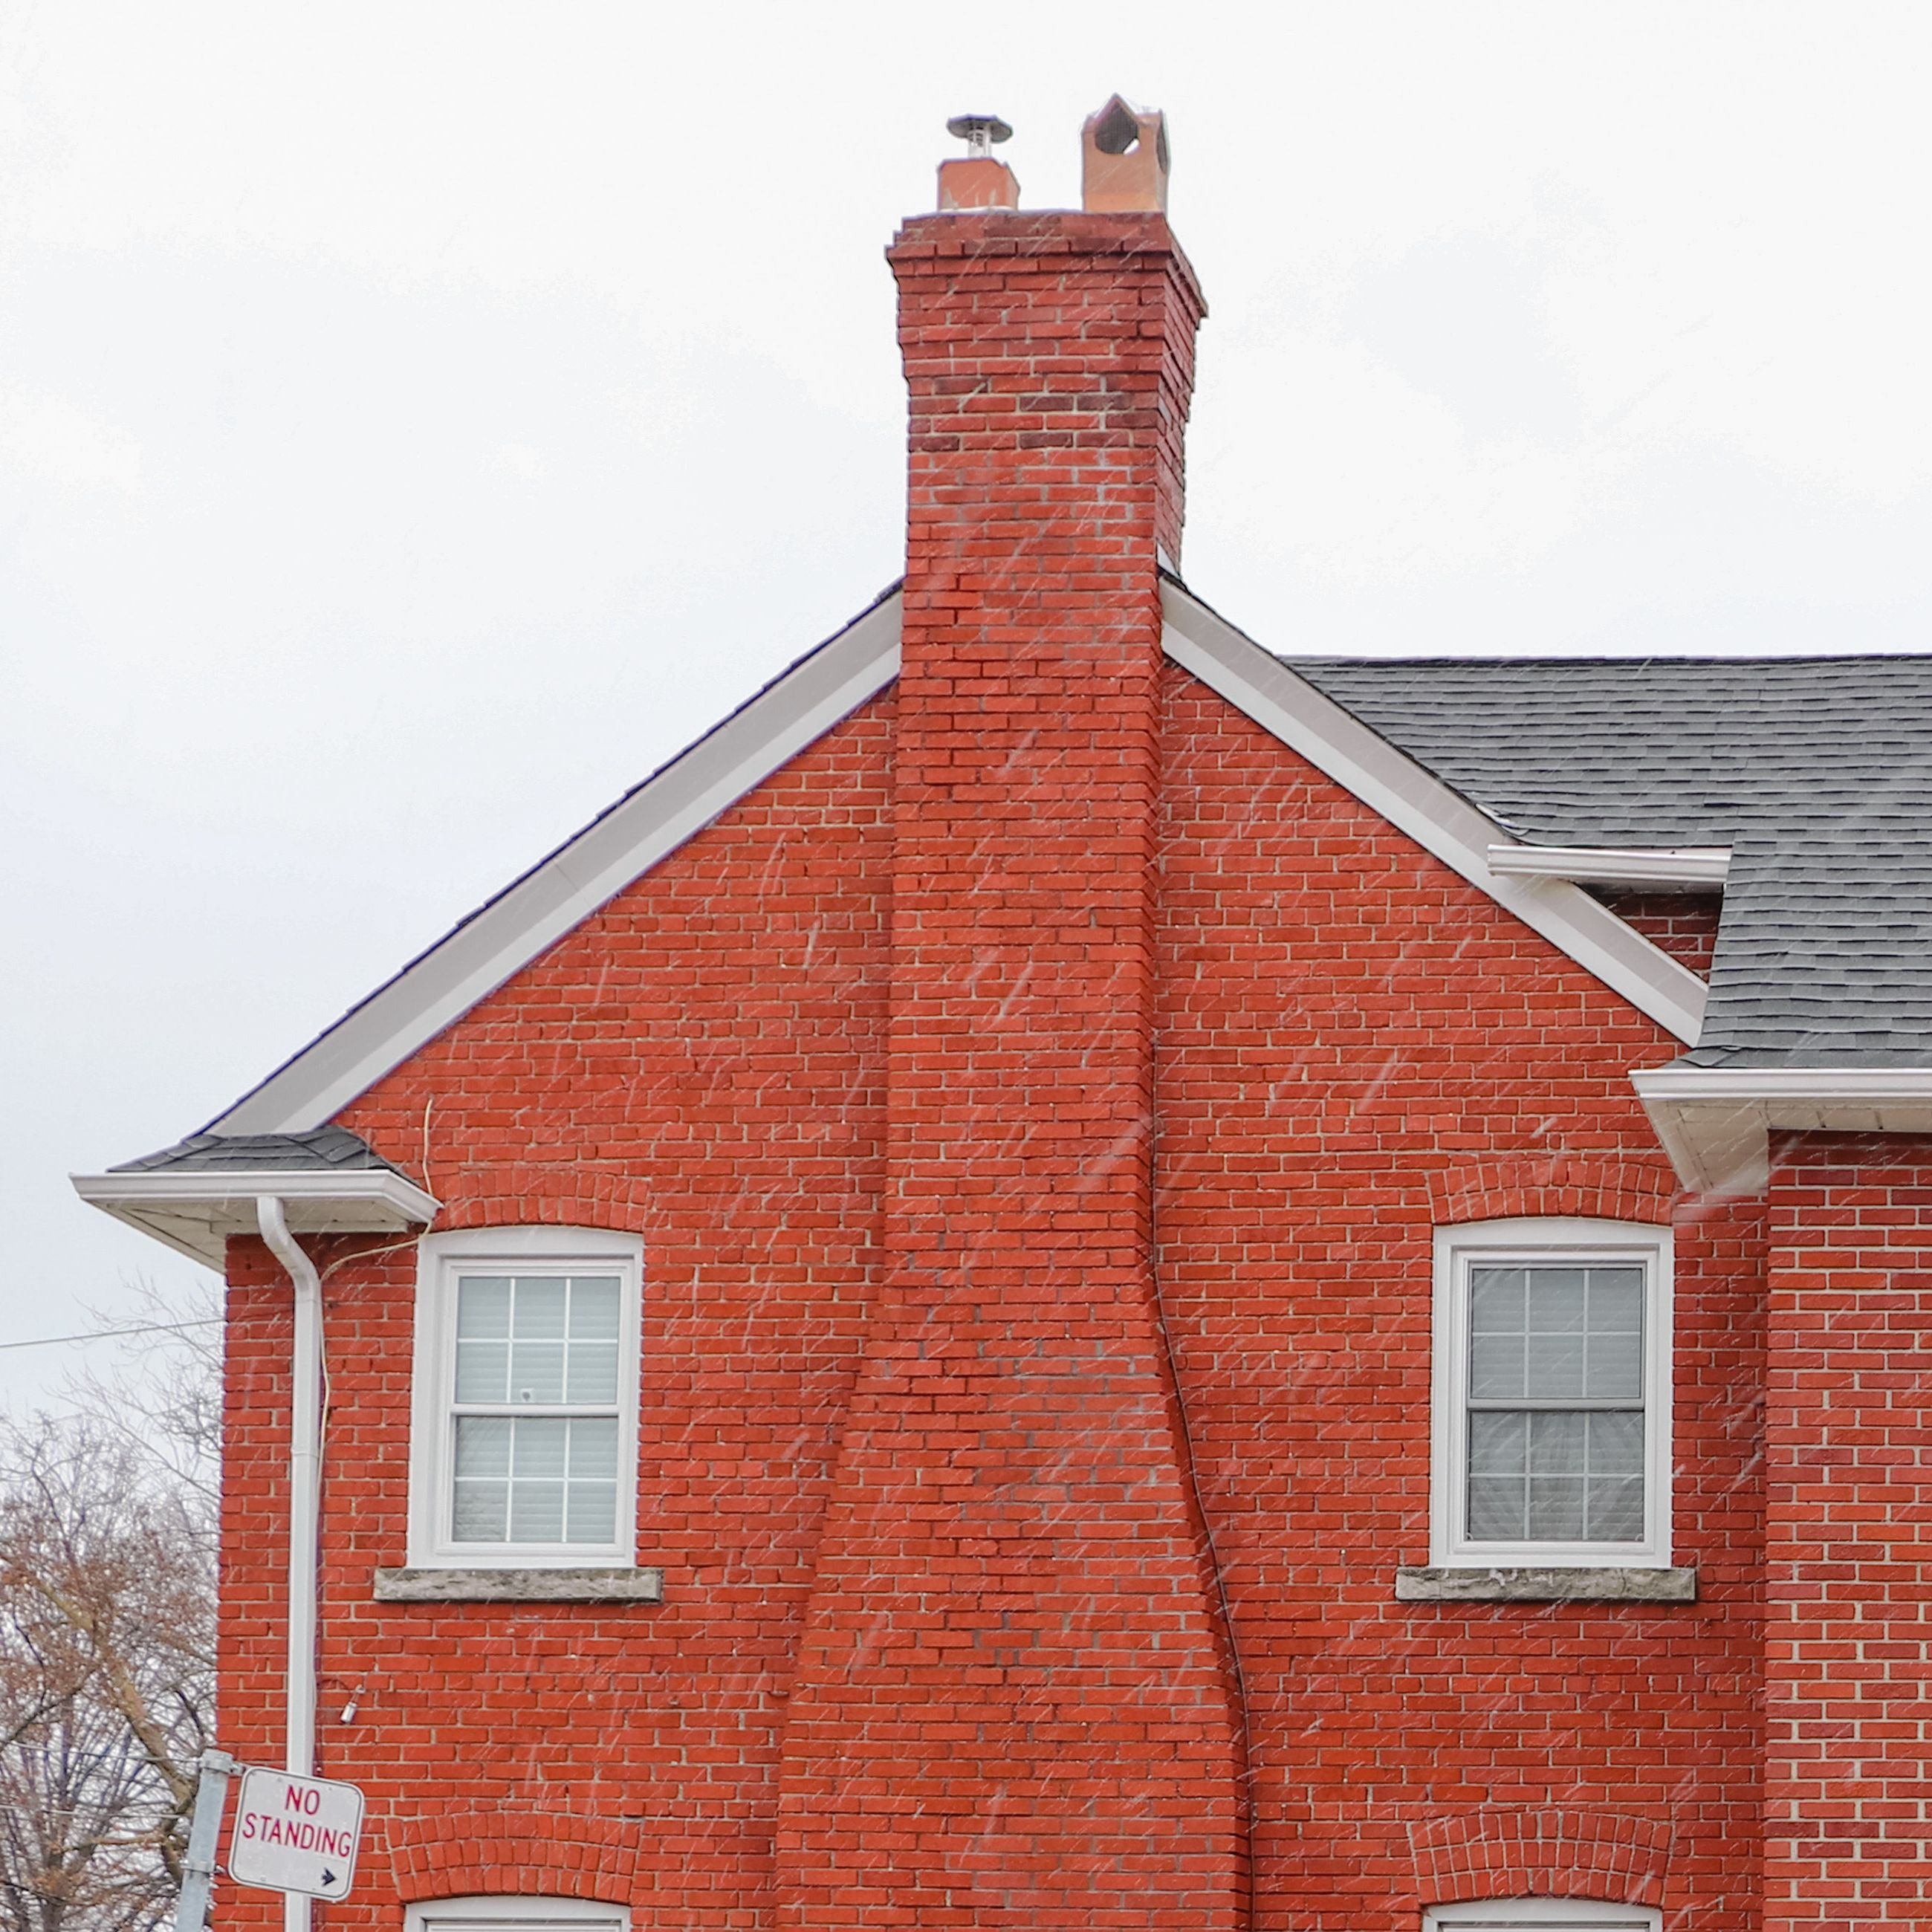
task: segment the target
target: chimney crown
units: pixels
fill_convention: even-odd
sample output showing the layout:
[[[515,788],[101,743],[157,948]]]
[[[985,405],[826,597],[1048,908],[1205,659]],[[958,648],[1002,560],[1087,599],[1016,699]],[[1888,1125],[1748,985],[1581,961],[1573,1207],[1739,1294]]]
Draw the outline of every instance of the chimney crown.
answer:
[[[1166,212],[1170,162],[1164,114],[1160,110],[1139,111],[1116,94],[1101,110],[1088,118],[1082,128],[1082,208],[1087,212]]]

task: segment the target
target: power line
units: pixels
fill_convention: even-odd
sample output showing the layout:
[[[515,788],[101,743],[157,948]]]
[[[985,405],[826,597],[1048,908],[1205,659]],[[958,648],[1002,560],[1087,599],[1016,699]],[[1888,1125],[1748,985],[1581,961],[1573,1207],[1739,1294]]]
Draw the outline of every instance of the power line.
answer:
[[[68,1335],[0,1342],[0,1350],[10,1350],[70,1343],[84,1342],[149,1334],[175,1332],[210,1325],[218,1325],[223,1318],[209,1317],[167,1324],[141,1324],[124,1328],[94,1330]]]

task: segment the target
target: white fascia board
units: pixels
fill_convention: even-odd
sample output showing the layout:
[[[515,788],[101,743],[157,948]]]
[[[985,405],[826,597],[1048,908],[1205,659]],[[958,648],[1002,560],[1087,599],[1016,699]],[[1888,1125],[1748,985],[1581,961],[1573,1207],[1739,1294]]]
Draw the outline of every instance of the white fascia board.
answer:
[[[1294,673],[1290,664],[1272,656],[1173,584],[1162,582],[1166,652],[1267,730],[1677,1037],[1694,1046],[1702,1028],[1706,983],[1573,884],[1561,878],[1520,878],[1496,871],[1488,860],[1498,829],[1493,820]]]
[[[1731,854],[1727,848],[1658,848],[1553,847],[1494,842],[1486,848],[1486,860],[1491,872],[1500,876],[1555,878],[1576,883],[1708,890],[1721,887],[1727,877]]]
[[[1701,1191],[1756,1192],[1763,1189],[1768,1175],[1768,1135],[1774,1131],[1932,1133],[1932,1068],[1706,1068],[1674,1066],[1635,1072],[1632,1082],[1662,1142],[1685,1185]]]
[[[295,1168],[222,1171],[171,1170],[118,1172],[70,1177],[77,1194],[94,1205],[113,1202],[242,1208],[266,1198],[280,1198],[293,1212],[304,1206],[387,1211],[401,1222],[428,1222],[440,1204],[430,1196],[392,1168]]]
[[[315,1234],[394,1234],[434,1220],[439,1202],[408,1178],[386,1168],[264,1168],[254,1172],[73,1174],[74,1190],[84,1202],[208,1268],[220,1269],[224,1244],[230,1234],[253,1234],[256,1226],[256,1203],[266,1198],[280,1201],[296,1233]]]
[[[714,730],[652,776],[416,960],[203,1130],[224,1134],[296,1132],[319,1126],[894,680],[899,669],[900,596],[895,591],[786,671]]]

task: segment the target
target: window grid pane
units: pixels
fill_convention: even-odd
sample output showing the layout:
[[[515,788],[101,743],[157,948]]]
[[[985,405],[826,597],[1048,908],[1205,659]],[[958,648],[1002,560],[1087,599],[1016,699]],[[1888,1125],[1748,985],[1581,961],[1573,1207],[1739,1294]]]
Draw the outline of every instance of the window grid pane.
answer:
[[[1642,1540],[1645,1531],[1644,1269],[1635,1264],[1472,1265],[1469,1271],[1466,1534],[1477,1542],[1622,1544]]]
[[[610,1544],[618,1539],[622,1279],[610,1274],[459,1275],[457,1283],[452,1535],[459,1544]],[[517,1414],[532,1408],[602,1413]]]
[[[618,1429],[616,1418],[466,1416],[456,1417],[452,1534],[460,1543],[608,1543],[616,1538]]]

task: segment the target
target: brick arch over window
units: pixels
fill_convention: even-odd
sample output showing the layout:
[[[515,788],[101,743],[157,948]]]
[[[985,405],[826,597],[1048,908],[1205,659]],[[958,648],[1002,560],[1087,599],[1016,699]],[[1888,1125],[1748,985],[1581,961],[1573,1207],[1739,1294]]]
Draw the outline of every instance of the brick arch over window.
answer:
[[[1594,1160],[1576,1156],[1472,1162],[1431,1179],[1432,1216],[1438,1226],[1512,1217],[1573,1216],[1667,1225],[1678,1183],[1660,1151],[1654,1162]]]
[[[578,1898],[626,1906],[634,1897],[639,1857],[638,1828],[609,1819],[576,1814],[472,1809],[428,1816],[389,1818],[386,1828],[398,1898],[403,1903],[484,1894]]]
[[[638,1190],[634,1176],[593,1166],[527,1162],[470,1162],[444,1179],[443,1208],[435,1223],[440,1232],[488,1226],[571,1226],[635,1230],[638,1218],[634,1202]]]
[[[1422,1821],[1410,1827],[1420,1900],[1425,1904],[1526,1897],[1591,1898],[1618,1904],[1660,1906],[1673,1837],[1669,1826],[1639,1815],[1576,1810],[1484,1810]]]

